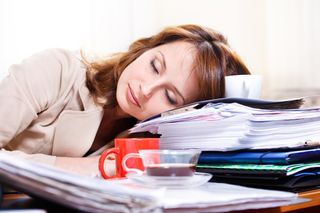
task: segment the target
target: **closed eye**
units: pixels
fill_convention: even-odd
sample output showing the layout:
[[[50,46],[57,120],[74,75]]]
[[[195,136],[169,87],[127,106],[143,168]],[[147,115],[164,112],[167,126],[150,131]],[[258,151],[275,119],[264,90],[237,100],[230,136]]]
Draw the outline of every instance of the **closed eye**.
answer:
[[[150,63],[150,64],[152,68],[155,73],[159,74],[159,72],[156,66],[155,65],[155,59],[152,59]]]
[[[168,101],[171,105],[177,105],[178,104],[177,101],[170,96],[168,91],[169,90],[165,89],[165,95]]]

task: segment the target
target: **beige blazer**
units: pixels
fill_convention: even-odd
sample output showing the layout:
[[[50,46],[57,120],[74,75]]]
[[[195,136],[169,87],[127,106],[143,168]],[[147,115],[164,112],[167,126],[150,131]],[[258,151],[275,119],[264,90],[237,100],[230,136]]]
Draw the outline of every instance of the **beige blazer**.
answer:
[[[72,52],[60,49],[50,49],[36,54],[25,60],[20,64],[11,66],[8,76],[1,81],[0,86],[0,116],[1,120],[0,125],[0,148],[10,151],[9,154],[22,156],[22,157],[46,163],[53,164],[55,159],[54,156],[61,156],[78,157],[82,156],[88,151],[92,144],[103,115],[103,108],[94,104],[94,103],[85,84],[85,78],[86,66],[81,60],[80,52]]]

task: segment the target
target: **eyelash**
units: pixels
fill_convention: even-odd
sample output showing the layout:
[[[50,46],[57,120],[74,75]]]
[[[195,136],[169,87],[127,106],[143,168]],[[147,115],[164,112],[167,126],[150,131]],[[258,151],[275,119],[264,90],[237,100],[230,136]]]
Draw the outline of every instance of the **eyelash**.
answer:
[[[150,65],[151,63],[151,66],[154,72],[158,74],[159,74],[159,72],[155,65],[155,59],[152,59]]]
[[[165,90],[165,94],[169,103],[173,105],[177,105],[177,102],[169,96],[168,90]]]

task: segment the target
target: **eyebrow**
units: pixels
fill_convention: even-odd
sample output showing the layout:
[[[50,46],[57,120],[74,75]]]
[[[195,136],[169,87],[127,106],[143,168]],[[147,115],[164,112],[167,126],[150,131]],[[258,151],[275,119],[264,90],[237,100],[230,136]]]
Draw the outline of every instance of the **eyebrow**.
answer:
[[[164,54],[160,51],[158,51],[160,54],[162,58],[162,60],[161,60],[165,71],[166,69],[166,62]]]
[[[180,91],[173,85],[173,88],[178,95],[182,98],[183,102],[184,105],[186,102],[185,98],[184,97]],[[160,51],[157,51],[160,53],[162,60],[161,60],[163,65],[163,69],[166,70],[166,62],[164,54]]]

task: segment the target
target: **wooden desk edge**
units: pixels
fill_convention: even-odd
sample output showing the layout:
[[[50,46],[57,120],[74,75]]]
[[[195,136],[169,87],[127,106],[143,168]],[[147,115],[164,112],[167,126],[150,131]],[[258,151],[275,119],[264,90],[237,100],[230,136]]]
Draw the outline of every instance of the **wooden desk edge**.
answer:
[[[311,199],[310,201],[304,202],[302,203],[285,206],[280,207],[282,213],[283,212],[289,212],[291,211],[303,209],[318,206],[319,206],[320,209],[320,189],[317,189],[309,191],[299,193],[299,197]]]

